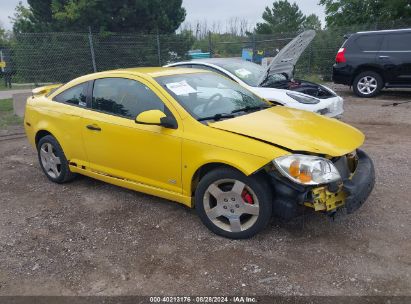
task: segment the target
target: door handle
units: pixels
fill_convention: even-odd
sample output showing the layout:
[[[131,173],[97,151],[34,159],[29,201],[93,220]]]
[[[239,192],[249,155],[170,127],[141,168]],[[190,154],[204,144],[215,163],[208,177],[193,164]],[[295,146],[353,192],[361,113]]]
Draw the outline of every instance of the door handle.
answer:
[[[93,131],[101,131],[101,128],[96,125],[92,124],[94,125],[87,125],[86,128]]]
[[[390,56],[379,56],[380,59],[386,59],[390,58]]]

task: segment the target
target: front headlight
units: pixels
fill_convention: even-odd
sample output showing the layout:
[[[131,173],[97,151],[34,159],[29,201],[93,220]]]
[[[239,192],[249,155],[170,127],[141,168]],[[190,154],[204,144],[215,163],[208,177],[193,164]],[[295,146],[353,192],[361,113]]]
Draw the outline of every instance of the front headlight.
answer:
[[[334,95],[334,96],[338,96],[335,91],[328,87],[323,85],[320,85],[320,87],[327,91],[328,91]]]
[[[339,172],[331,161],[327,159],[315,156],[294,154],[276,158],[273,162],[276,167],[280,172],[282,174],[291,180],[299,184],[306,185],[316,185],[329,183],[337,181],[341,179]]]
[[[317,104],[321,101],[313,97],[308,96],[295,93],[291,92],[286,92],[287,95],[293,99],[300,103],[307,104]]]

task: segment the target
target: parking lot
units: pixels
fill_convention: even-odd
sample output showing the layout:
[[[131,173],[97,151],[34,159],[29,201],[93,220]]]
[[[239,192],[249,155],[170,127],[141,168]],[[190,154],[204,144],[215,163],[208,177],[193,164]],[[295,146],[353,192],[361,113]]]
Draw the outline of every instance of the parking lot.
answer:
[[[343,120],[357,127],[366,134],[365,149],[374,161],[377,177],[376,187],[367,202],[357,213],[332,220],[318,214],[310,214],[287,223],[273,218],[268,228],[253,239],[235,241],[215,236],[204,227],[194,211],[174,203],[83,177],[63,186],[50,183],[39,168],[36,154],[24,138],[0,142],[0,295],[181,295],[241,294],[254,295],[411,295],[411,166],[410,162],[411,142],[411,102],[391,107],[392,102],[404,102],[411,99],[411,91],[387,91],[377,98],[368,100],[355,98],[347,88],[337,87],[338,93],[345,98],[345,112]]]

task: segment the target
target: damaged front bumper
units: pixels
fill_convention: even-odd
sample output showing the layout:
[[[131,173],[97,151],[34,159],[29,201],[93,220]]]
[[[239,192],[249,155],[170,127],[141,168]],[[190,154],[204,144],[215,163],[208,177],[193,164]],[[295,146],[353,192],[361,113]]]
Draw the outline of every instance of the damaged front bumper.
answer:
[[[352,213],[362,206],[370,194],[375,184],[375,172],[373,163],[366,153],[361,150],[357,150],[356,156],[346,156],[337,162],[344,164],[337,169],[347,172],[341,172],[343,177],[342,182],[323,185],[315,187],[308,187],[296,184],[285,178],[276,171],[269,172],[274,190],[274,204],[273,209],[275,214],[285,219],[290,219],[297,216],[302,213],[305,208],[311,208],[316,211],[332,215],[339,209],[345,209],[348,214]]]
[[[317,104],[304,104],[296,102],[292,102],[287,104],[286,106],[298,109],[312,112],[332,118],[340,119],[344,112],[344,99],[338,96],[334,96],[326,99],[320,99],[320,102]]]

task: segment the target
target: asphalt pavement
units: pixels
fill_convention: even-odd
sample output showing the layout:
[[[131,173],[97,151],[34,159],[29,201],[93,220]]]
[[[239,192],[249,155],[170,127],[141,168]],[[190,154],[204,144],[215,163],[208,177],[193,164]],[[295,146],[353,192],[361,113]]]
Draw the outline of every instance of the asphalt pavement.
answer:
[[[7,99],[12,98],[13,94],[22,93],[32,92],[31,91],[31,89],[14,89],[12,90],[0,90],[0,100],[3,99]]]

